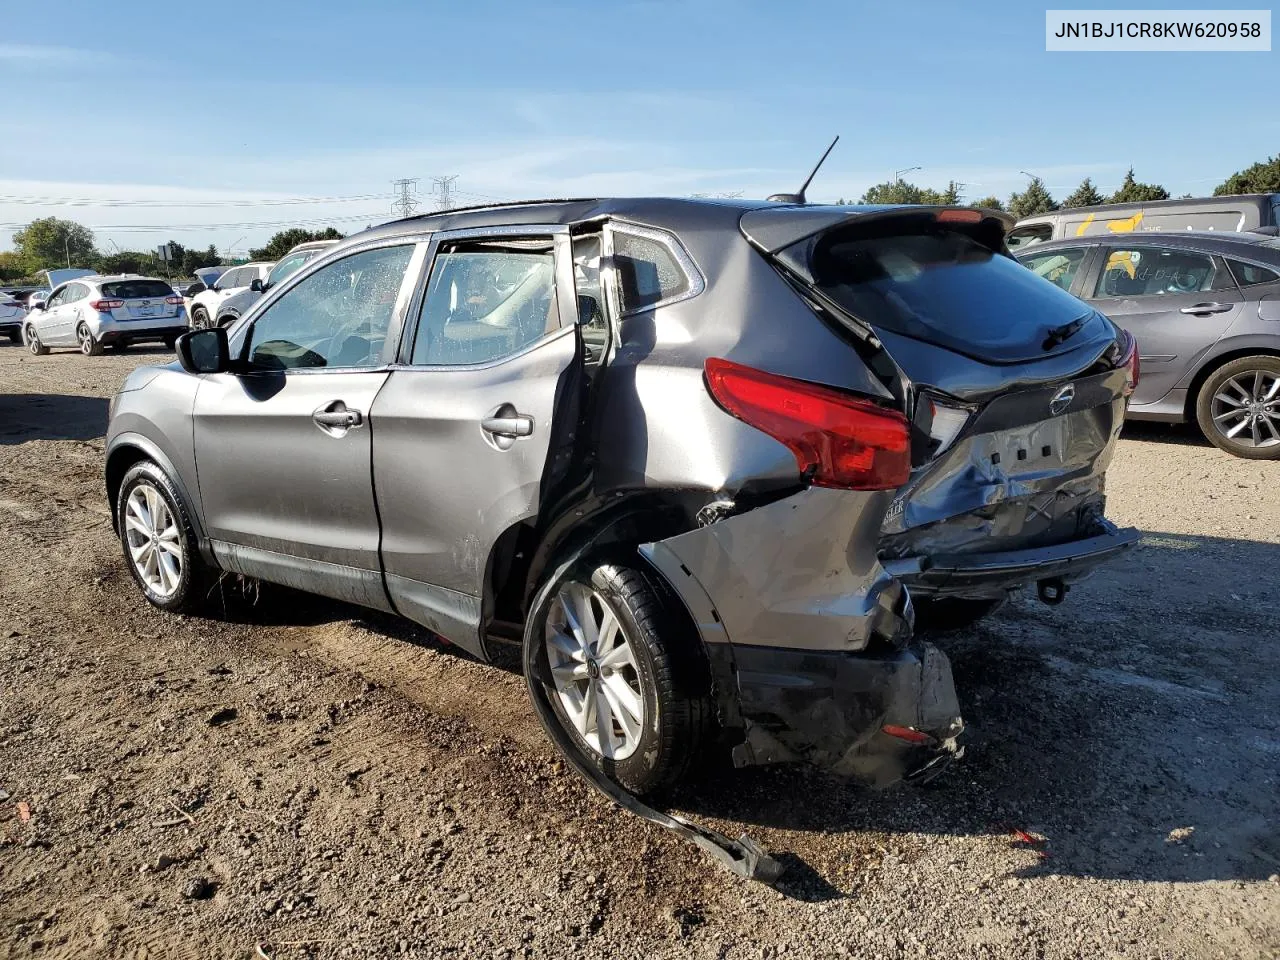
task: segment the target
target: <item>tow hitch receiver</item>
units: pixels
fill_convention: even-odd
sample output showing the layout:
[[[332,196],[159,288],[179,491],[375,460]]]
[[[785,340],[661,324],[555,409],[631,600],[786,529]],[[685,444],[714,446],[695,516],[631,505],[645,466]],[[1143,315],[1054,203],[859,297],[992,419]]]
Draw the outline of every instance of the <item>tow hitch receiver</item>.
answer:
[[[1048,605],[1057,605],[1063,602],[1070,587],[1060,578],[1044,579],[1037,582],[1037,592],[1039,600]]]

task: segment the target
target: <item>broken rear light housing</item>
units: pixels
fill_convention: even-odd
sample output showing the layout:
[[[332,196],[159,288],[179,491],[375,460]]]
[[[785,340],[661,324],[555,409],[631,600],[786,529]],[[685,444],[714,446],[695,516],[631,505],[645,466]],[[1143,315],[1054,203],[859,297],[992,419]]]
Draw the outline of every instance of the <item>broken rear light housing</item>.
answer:
[[[727,412],[780,441],[792,451],[802,474],[817,486],[857,490],[895,489],[907,481],[911,470],[909,424],[904,415],[831,388],[769,373],[719,358],[709,358],[704,365],[709,392]]]

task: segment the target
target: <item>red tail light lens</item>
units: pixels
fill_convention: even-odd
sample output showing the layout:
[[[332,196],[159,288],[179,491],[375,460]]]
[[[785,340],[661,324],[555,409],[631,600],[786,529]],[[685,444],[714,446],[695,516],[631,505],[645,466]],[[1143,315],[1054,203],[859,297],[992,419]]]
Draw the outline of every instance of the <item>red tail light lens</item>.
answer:
[[[1127,372],[1127,380],[1124,395],[1129,396],[1133,394],[1140,380],[1140,363],[1136,338],[1128,330],[1122,331],[1126,344],[1120,362],[1116,365],[1125,367]]]
[[[949,209],[938,212],[935,219],[940,223],[978,223],[985,217],[981,210],[973,209]]]
[[[93,309],[99,311],[108,311],[125,306],[125,301],[118,299],[99,299],[90,301],[89,306]]]
[[[183,299],[181,296],[173,295],[165,298],[165,303],[171,305],[183,304]]]
[[[910,473],[909,423],[904,415],[819,385],[771,374],[718,358],[707,359],[705,369],[709,392],[726,411],[784,443],[794,454],[800,471],[819,486],[861,490],[895,489],[907,481]]]

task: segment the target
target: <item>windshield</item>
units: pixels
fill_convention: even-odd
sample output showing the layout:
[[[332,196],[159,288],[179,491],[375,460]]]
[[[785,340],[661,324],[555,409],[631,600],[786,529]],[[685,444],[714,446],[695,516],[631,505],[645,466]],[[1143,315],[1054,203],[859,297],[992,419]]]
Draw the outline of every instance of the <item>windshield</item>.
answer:
[[[807,254],[794,248],[783,252],[783,261],[793,265],[803,256],[807,272],[820,290],[854,316],[872,325],[990,361],[1012,362],[1045,354],[1050,332],[1094,313],[1088,305],[1009,258],[959,231],[927,228],[909,232],[836,230],[796,246],[808,247]]]
[[[286,256],[272,269],[267,279],[267,285],[271,286],[279,283],[295,272],[311,259],[323,251],[317,249],[298,253]]]

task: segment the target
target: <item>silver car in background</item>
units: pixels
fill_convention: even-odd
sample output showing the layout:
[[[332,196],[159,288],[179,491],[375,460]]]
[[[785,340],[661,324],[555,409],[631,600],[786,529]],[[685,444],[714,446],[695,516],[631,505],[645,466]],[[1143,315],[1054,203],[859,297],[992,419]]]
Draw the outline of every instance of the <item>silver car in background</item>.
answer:
[[[76,347],[86,355],[99,355],[106,346],[120,351],[136,343],[161,342],[171,349],[177,337],[188,329],[183,300],[166,281],[129,274],[108,276],[88,275],[56,286],[45,299],[32,299],[23,326],[23,337],[32,355],[45,355],[51,347]]]
[[[1046,242],[1017,252],[1021,263],[1076,295],[1134,334],[1140,346],[1142,378],[1126,412],[1129,419],[1197,423],[1209,441],[1230,454],[1251,459],[1280,459],[1280,240],[1253,233],[1180,231],[1124,234]]]
[[[925,639],[926,629],[971,622],[1024,585],[1057,604],[1072,584],[1138,539],[1104,519],[1104,476],[1137,375],[1135,341],[1100,313],[1018,265],[1003,243],[1007,220],[986,211],[947,207],[808,206],[803,203],[622,199],[527,203],[411,217],[342,240],[263,296],[235,327],[196,331],[179,340],[179,364],[135,371],[112,401],[104,480],[127,566],[147,601],[166,611],[202,610],[224,572],[259,578],[405,616],[485,661],[519,649],[533,702],[549,734],[583,774],[643,794],[678,782],[713,744],[740,765],[805,760],[877,784],[932,778],[957,755],[962,722],[947,656]]]

